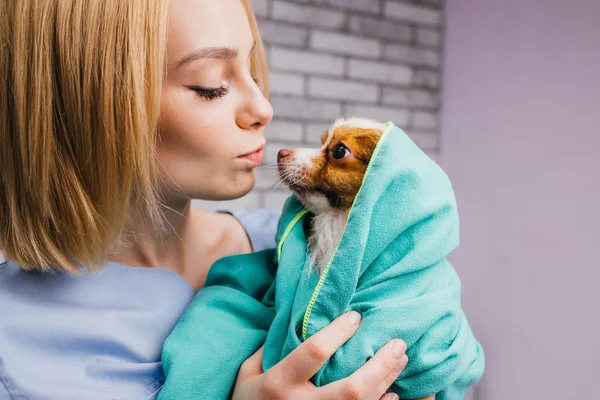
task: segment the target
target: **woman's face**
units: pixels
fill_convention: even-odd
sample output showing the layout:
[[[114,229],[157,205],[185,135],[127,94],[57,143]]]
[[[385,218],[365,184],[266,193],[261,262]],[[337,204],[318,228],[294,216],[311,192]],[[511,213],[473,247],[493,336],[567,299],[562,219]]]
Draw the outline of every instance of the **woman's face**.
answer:
[[[244,8],[240,0],[178,0],[170,2],[167,42],[167,66],[161,102],[160,135],[157,150],[159,169],[166,187],[161,188],[165,198],[192,198],[210,200],[224,200],[239,197],[250,191],[255,183],[253,169],[262,162],[264,142],[263,130],[272,118],[273,112],[270,104],[263,95],[250,72],[250,55],[253,50],[254,41]]]

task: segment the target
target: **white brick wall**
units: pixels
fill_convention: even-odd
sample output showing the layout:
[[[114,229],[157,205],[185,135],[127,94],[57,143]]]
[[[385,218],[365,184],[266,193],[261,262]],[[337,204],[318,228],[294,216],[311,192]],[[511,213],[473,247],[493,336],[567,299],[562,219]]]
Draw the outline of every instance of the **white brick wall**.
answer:
[[[257,17],[260,16],[267,16],[269,11],[269,0],[252,0],[251,2],[254,12]]]
[[[318,54],[307,51],[291,50],[273,46],[270,50],[270,67],[275,71],[279,70],[284,71],[294,71],[327,75],[335,75],[342,76],[344,72],[344,59],[340,57],[323,54]]]
[[[269,77],[271,86],[272,87],[271,92],[273,94],[286,94],[297,95],[301,96],[304,95],[305,89],[305,79],[303,75],[292,73],[275,72],[271,72]]]
[[[393,84],[402,85],[410,85],[412,73],[411,69],[405,66],[387,63],[357,60],[350,60],[349,69],[349,76],[352,78],[357,78],[381,83],[385,85]]]
[[[398,1],[391,1],[386,1],[384,9],[384,15],[389,18],[403,20],[414,23],[433,26],[437,26],[441,24],[441,17],[442,15],[440,10],[432,10],[419,6],[415,6]]]
[[[290,141],[295,143],[299,143],[303,141],[304,131],[304,124],[300,122],[295,122],[277,119],[272,121],[266,129],[265,134],[271,140],[285,140]]]
[[[406,130],[416,144],[435,160],[440,156],[439,119],[441,82],[440,73],[443,38],[443,21],[442,0],[251,0],[269,56],[272,95],[271,99],[275,112],[275,118],[265,133],[269,143],[266,150],[266,164],[275,163],[278,150],[285,147],[315,147],[319,145],[321,136],[333,120],[342,115],[354,115],[393,121]],[[195,202],[204,208],[247,208],[262,207],[279,209],[288,195],[285,187],[277,183],[275,167],[266,166],[256,169],[256,187],[246,198],[224,203]]]
[[[390,44],[385,47],[384,55],[386,59],[393,61],[397,61],[408,64],[413,65],[427,66],[436,68],[440,66],[441,56],[438,51],[419,48],[407,45],[392,45]]]
[[[292,26],[284,22],[263,20],[259,20],[261,35],[264,41],[267,41],[272,44],[279,44],[294,47],[305,47],[308,42],[309,29],[305,28]]]
[[[314,0],[314,3],[322,5],[329,5],[334,7],[338,7],[349,10],[357,11],[361,11],[369,13],[379,14],[381,9],[380,2],[377,0]]]
[[[337,102],[323,101],[297,97],[282,97],[273,95],[270,99],[275,111],[274,113],[276,118],[280,119],[301,120],[309,122],[312,121],[332,121],[341,115],[342,111],[341,103]]]
[[[314,27],[319,27],[331,29],[340,29],[344,26],[346,17],[344,13],[340,11],[327,10],[317,7],[281,1],[274,1],[273,4],[271,19],[304,24],[309,24]]]
[[[441,43],[441,32],[436,30],[425,28],[418,28],[416,32],[416,41],[417,45],[432,46],[439,46]]]
[[[327,79],[314,77],[309,79],[309,95],[318,98],[343,100],[350,101],[359,101],[376,103],[379,98],[379,89],[376,84],[358,83],[345,80]]]
[[[311,50],[328,51],[332,53],[350,55],[362,56],[372,58],[378,58],[382,51],[382,44],[377,40],[364,38],[354,35],[341,34],[322,31],[312,31],[309,40]]]
[[[346,115],[356,115],[381,121],[383,122],[392,121],[399,126],[406,126],[408,121],[409,113],[406,109],[380,106],[349,105],[346,108]]]

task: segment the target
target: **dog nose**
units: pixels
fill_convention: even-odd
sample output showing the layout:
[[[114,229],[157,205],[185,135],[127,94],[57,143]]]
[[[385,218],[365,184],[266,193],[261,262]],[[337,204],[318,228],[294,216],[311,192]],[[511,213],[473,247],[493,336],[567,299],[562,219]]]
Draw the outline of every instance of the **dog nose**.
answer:
[[[277,157],[277,161],[280,162],[284,159],[287,158],[293,154],[293,153],[291,150],[287,149],[281,149],[278,153]]]

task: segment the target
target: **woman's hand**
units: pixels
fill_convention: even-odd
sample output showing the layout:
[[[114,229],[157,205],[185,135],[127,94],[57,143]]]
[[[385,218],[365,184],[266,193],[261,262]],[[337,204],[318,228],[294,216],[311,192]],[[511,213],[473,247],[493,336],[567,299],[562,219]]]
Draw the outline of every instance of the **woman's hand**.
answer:
[[[304,342],[276,365],[264,373],[262,369],[263,347],[242,364],[237,379],[232,400],[282,399],[367,400],[389,400],[398,399],[398,395],[385,393],[407,365],[406,346],[403,341],[396,339],[389,342],[383,347],[361,368],[346,378],[318,388],[309,381],[326,362],[357,330],[361,319],[359,313],[351,312],[341,316]]]

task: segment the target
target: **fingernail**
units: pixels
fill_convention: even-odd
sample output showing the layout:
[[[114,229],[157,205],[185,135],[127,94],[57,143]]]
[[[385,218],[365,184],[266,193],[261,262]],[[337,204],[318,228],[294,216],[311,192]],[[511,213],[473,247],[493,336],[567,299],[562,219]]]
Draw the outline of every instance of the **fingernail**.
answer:
[[[397,394],[393,394],[395,395],[391,396],[391,400],[400,400],[400,398]]]
[[[393,354],[397,359],[399,359],[404,355],[406,346],[402,340],[396,340],[392,348]]]
[[[351,311],[353,312],[348,313],[347,317],[351,324],[352,323],[354,325],[358,325],[361,321],[361,316],[358,312],[354,311]]]
[[[399,372],[403,370],[406,366],[408,362],[408,356],[406,355],[404,355],[398,362],[394,368],[394,372],[398,373]]]

